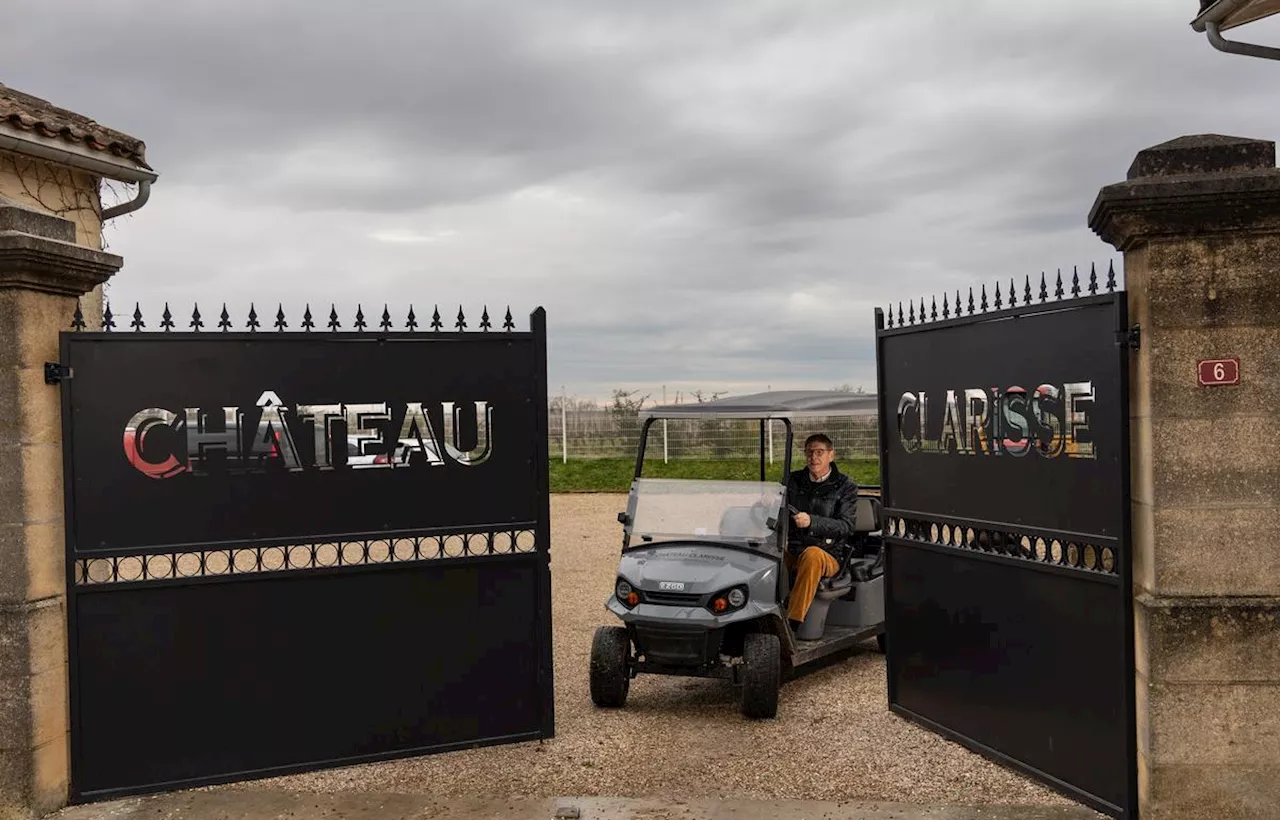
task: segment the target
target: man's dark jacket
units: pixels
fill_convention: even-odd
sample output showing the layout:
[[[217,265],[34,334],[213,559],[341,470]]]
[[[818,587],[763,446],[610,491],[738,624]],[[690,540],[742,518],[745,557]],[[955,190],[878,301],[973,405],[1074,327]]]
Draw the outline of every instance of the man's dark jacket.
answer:
[[[788,541],[789,550],[799,554],[806,546],[818,545],[841,561],[855,532],[857,483],[837,469],[836,463],[831,463],[831,474],[822,482],[813,482],[807,467],[790,473],[787,489],[787,503],[799,511],[810,513],[811,521],[809,528],[800,529],[791,520]],[[792,515],[788,510],[788,521]]]

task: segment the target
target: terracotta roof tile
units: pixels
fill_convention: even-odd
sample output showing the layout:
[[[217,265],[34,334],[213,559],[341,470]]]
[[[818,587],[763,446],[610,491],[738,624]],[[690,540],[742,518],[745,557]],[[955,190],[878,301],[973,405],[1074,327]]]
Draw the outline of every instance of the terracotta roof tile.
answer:
[[[55,106],[43,99],[15,90],[0,83],[0,125],[50,138],[58,138],[81,145],[91,150],[104,152],[130,161],[147,170],[154,170],[145,162],[145,145],[143,141],[106,127],[87,117]]]

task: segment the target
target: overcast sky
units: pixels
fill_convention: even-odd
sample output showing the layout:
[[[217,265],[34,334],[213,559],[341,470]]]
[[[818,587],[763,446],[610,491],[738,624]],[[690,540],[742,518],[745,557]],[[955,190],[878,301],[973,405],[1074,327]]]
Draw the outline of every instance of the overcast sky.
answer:
[[[538,304],[549,311],[551,392],[606,399],[613,388],[727,391],[874,384],[873,307],[898,300],[1120,259],[1085,226],[1098,187],[1122,179],[1137,150],[1187,133],[1280,138],[1280,63],[1221,54],[1188,27],[1197,0],[818,1],[558,0],[357,2],[6,0],[0,81],[143,139],[160,178],[145,209],[109,224],[107,241],[127,262],[109,290],[118,312],[140,301],[153,327],[164,301],[188,315],[194,300],[209,315],[225,300],[241,322],[252,300],[266,314],[282,301],[295,327],[305,301],[324,314],[336,302],[348,328],[358,302],[375,317],[386,302],[400,324],[411,302],[422,320],[436,303],[449,318],[463,305],[474,327],[483,304],[499,316],[509,303],[522,329]],[[1234,35],[1280,45],[1280,28],[1267,22]]]

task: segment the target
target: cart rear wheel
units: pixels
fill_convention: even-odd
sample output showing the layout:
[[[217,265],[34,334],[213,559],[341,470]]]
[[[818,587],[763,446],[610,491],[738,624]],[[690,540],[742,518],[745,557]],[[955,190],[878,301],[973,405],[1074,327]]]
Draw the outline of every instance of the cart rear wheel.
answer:
[[[765,633],[750,633],[744,637],[743,670],[741,701],[743,714],[751,718],[771,718],[776,717],[781,679],[780,641],[776,635]]]
[[[629,690],[630,675],[628,667],[630,648],[629,635],[624,627],[599,627],[595,633],[592,646],[590,664],[590,687],[591,697],[596,706],[616,708],[624,706]]]
[[[879,650],[882,654],[886,653],[886,633],[881,632],[877,637],[877,645]]]

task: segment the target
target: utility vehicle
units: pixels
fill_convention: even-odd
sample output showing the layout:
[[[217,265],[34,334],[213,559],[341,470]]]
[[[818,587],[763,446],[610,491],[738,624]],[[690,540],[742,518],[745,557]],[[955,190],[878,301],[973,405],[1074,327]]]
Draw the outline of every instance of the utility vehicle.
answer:
[[[846,546],[839,574],[822,581],[802,627],[792,630],[785,615],[792,582],[784,560],[791,516],[786,491],[793,450],[793,420],[799,417],[875,416],[876,398],[835,391],[778,391],[689,405],[669,405],[641,411],[642,427],[627,509],[617,516],[623,527],[621,556],[613,589],[604,606],[622,622],[620,626],[600,626],[594,635],[590,663],[590,695],[598,707],[623,707],[631,680],[641,673],[718,678],[740,687],[741,709],[747,717],[775,717],[781,683],[802,667],[875,638],[883,652],[885,645],[881,527],[881,508],[876,487],[859,488],[856,531]],[[747,419],[760,422],[760,481],[719,481],[643,477],[650,435],[667,433],[658,422],[693,420],[700,423]],[[768,477],[775,424],[783,426],[783,451],[774,481]]]

